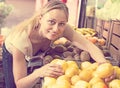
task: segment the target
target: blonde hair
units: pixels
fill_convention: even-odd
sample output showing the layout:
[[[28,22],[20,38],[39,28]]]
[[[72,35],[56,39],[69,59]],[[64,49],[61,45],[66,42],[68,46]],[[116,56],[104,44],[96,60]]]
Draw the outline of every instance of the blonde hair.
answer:
[[[68,20],[69,14],[68,8],[67,8],[66,4],[58,0],[51,0],[46,4],[37,12],[35,12],[35,13],[31,18],[26,20],[21,23],[22,24],[17,25],[15,29],[19,29],[19,34],[21,29],[21,33],[24,29],[28,30],[31,29],[29,30],[34,29],[35,29],[39,26],[40,26],[39,22],[39,18],[41,17],[48,12],[54,9],[57,9],[64,10],[67,20]],[[29,25],[29,29],[28,27]]]

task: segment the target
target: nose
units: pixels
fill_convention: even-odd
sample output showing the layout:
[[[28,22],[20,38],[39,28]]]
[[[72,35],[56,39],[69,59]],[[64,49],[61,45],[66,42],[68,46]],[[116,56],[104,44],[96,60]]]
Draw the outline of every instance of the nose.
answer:
[[[54,32],[58,32],[59,30],[59,25],[57,23],[55,26],[54,24],[53,30]]]

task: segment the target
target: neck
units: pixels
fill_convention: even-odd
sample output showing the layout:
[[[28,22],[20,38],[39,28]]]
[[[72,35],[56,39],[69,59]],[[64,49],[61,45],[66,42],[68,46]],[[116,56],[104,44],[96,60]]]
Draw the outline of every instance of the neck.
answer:
[[[30,33],[30,37],[29,35],[31,42],[37,43],[42,42],[49,42],[52,41],[48,39],[42,36],[44,35],[40,34],[38,30],[34,30]]]

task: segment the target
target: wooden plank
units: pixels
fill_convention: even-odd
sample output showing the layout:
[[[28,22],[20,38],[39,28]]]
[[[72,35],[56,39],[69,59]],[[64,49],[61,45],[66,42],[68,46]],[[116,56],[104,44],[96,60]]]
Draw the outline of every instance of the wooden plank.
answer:
[[[112,56],[114,60],[120,61],[119,54],[119,50],[118,50],[113,46],[111,44],[110,49],[110,51]]]
[[[103,28],[106,30],[110,30],[111,21],[104,21]]]
[[[103,36],[107,41],[108,37],[108,31],[104,30],[103,31]]]
[[[114,22],[113,27],[113,33],[119,36],[120,36],[120,22]]]
[[[113,32],[113,28],[114,22],[112,21],[110,21],[110,27],[108,31],[108,36],[107,47],[110,48],[112,36]]]
[[[111,44],[113,44],[116,48],[120,49],[120,37],[116,36],[117,35],[112,34]]]

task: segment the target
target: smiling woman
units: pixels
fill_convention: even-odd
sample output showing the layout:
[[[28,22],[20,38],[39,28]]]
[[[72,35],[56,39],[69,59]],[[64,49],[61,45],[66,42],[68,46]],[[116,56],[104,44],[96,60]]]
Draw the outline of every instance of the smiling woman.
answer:
[[[27,19],[14,27],[11,32],[6,39],[3,45],[3,66],[5,77],[6,88],[32,88],[41,78],[46,77],[51,77],[55,78],[60,76],[64,74],[64,72],[61,66],[53,63],[49,63],[44,65],[42,64],[36,69],[32,72],[28,74],[27,63],[28,62],[30,61],[30,58],[40,53],[44,52],[49,49],[50,45],[57,39],[63,37],[64,37],[70,41],[77,47],[86,51],[88,51],[95,61],[101,64],[107,62],[105,59],[103,54],[99,48],[98,48],[92,43],[75,31],[67,22],[68,22],[69,14],[68,8],[65,3],[64,3],[59,0],[50,0],[49,2],[44,5],[41,9],[42,10],[37,11],[31,18]],[[96,51],[96,55],[95,53],[94,51]],[[43,59],[45,58],[40,58]]]

